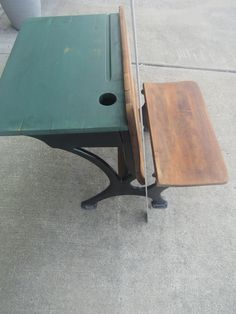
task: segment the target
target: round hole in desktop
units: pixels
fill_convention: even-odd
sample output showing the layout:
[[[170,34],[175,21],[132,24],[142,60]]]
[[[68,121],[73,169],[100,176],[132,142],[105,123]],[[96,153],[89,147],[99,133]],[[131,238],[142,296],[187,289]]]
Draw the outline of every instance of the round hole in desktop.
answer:
[[[101,104],[105,106],[109,106],[114,104],[117,100],[117,99],[116,95],[115,95],[111,93],[106,93],[102,94],[99,98],[100,105]]]

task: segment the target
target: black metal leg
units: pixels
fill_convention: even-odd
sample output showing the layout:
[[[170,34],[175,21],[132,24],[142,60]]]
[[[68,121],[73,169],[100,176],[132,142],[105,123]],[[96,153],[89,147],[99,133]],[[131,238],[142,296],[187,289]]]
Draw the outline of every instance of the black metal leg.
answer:
[[[163,191],[168,188],[166,187],[159,187],[155,185],[157,184],[153,184],[148,187],[148,195],[152,200],[152,202],[151,203],[153,208],[167,208],[168,204],[166,200],[163,199],[161,195],[162,191]]]
[[[109,185],[106,189],[93,197],[86,200],[82,202],[81,203],[81,207],[84,209],[96,209],[97,207],[97,203],[100,201],[110,197],[118,195],[116,194],[118,193],[114,193],[112,186],[113,185]]]
[[[145,196],[145,187],[135,187],[130,183],[136,178],[130,174],[122,178],[117,174],[113,168],[102,159],[96,155],[82,148],[73,148],[71,149],[65,149],[84,158],[88,160],[97,166],[106,174],[110,181],[109,185],[106,189],[95,196],[86,200],[81,203],[81,207],[85,209],[95,209],[98,202],[107,198],[120,195],[130,195]],[[161,196],[161,192],[168,187],[159,187],[155,185],[157,184],[153,184],[148,187],[148,195],[152,200],[152,206],[155,208],[167,208],[167,203]]]

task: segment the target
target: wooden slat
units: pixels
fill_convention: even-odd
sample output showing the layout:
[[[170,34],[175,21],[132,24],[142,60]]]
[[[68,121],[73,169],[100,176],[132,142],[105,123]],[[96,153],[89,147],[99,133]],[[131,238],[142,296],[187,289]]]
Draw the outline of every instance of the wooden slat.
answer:
[[[197,185],[222,184],[227,182],[227,170],[212,126],[199,88],[195,82],[179,82],[177,83],[145,83],[144,88],[152,146],[155,167],[157,179],[157,184],[163,186],[182,186]]]
[[[143,153],[142,134],[142,130],[139,113],[138,102],[137,95],[135,90],[135,86],[132,74],[131,61],[129,45],[127,29],[124,8],[121,6],[119,9],[120,20],[121,36],[122,56],[123,64],[124,86],[125,93],[126,111],[131,141],[134,160],[137,180],[142,184],[146,183],[145,182],[144,173],[144,158]]]

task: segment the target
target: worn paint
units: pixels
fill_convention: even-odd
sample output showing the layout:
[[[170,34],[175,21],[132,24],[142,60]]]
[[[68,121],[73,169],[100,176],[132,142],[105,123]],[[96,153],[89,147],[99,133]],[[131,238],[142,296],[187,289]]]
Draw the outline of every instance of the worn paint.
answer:
[[[72,51],[72,48],[66,47],[64,50],[64,54],[66,54]]]

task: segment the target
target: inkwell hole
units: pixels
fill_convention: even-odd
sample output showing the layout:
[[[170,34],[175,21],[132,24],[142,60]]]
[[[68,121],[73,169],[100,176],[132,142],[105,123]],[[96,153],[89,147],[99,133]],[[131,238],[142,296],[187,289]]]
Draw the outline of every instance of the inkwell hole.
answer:
[[[116,95],[115,95],[111,93],[106,93],[102,94],[99,98],[100,105],[101,104],[105,106],[109,106],[114,104],[117,100],[117,99]]]

